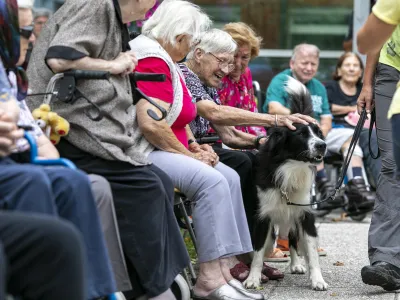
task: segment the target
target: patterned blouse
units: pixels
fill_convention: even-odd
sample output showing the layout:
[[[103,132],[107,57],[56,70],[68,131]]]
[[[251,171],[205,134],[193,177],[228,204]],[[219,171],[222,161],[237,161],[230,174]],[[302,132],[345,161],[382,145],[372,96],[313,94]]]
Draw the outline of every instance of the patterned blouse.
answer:
[[[229,76],[224,77],[222,81],[222,87],[218,91],[219,97],[222,105],[230,106],[246,110],[252,112],[258,112],[253,89],[251,72],[249,68],[247,68],[244,74],[241,75],[238,82],[233,82]],[[258,136],[259,135],[266,135],[266,131],[263,127],[255,126],[236,126],[236,129],[248,133]]]
[[[183,75],[184,75],[185,81],[187,87],[191,93],[193,98],[198,102],[204,100],[214,101],[217,105],[221,105],[218,94],[217,90],[214,88],[208,87],[203,84],[197,75],[190,70],[185,64],[181,63],[180,62],[179,66]],[[210,122],[207,120],[197,115],[194,121],[192,121],[189,125],[195,137],[198,138],[202,137],[211,131]]]

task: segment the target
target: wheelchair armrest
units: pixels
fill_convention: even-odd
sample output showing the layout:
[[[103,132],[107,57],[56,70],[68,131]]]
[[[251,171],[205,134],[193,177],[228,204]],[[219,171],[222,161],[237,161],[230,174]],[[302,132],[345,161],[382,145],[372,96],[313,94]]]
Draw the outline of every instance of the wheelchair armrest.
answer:
[[[199,144],[208,144],[215,143],[220,140],[220,137],[217,135],[207,135],[209,136],[200,137],[202,138],[197,138],[196,141]]]
[[[54,159],[38,159],[38,154],[37,147],[35,139],[30,133],[26,132],[24,134],[24,138],[28,141],[30,148],[30,162],[31,164],[47,166],[63,166],[72,169],[76,170],[76,166],[69,160],[64,158]]]

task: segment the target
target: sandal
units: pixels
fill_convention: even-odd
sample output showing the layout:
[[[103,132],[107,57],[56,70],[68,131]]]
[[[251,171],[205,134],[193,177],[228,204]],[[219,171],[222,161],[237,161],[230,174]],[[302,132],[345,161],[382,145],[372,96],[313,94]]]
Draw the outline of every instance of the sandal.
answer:
[[[281,250],[282,252],[288,256],[290,256],[289,241],[286,239],[279,239],[278,237],[277,242],[277,248]]]
[[[291,259],[287,256],[289,255],[284,254],[280,249],[276,248],[274,248],[273,252],[267,256],[264,257],[264,261],[269,262],[287,262]]]
[[[323,248],[319,247],[318,246],[317,251],[320,257],[321,256],[326,256],[327,254],[327,253]]]
[[[250,273],[250,267],[242,262],[237,263],[234,267],[230,269],[230,272],[233,278],[241,282],[245,281]],[[261,283],[267,283],[269,280],[269,278],[264,274],[262,274],[261,277]],[[247,272],[247,275],[242,275]]]
[[[264,262],[263,265],[262,274],[263,274],[269,278],[271,280],[280,280],[284,278],[284,274],[279,270],[276,268],[272,267],[268,265]]]

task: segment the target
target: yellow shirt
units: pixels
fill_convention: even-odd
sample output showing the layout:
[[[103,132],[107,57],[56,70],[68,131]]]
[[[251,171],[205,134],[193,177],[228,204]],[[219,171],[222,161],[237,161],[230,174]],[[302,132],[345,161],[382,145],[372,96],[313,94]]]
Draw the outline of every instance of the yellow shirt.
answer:
[[[379,62],[393,67],[400,71],[400,4],[400,0],[378,0],[374,6],[372,10],[375,16],[379,19],[388,24],[397,25],[395,30],[392,34],[388,41],[383,46],[380,53]],[[397,90],[393,98],[388,114],[389,119],[394,114],[400,114],[400,90],[399,88],[400,84],[397,85]]]

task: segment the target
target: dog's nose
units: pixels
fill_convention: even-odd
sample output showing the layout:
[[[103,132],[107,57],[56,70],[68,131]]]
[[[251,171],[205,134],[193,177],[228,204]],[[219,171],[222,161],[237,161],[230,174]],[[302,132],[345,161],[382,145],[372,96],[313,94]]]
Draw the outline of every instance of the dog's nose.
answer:
[[[326,143],[322,142],[321,143],[317,143],[315,144],[315,148],[320,151],[325,151],[326,149]]]

